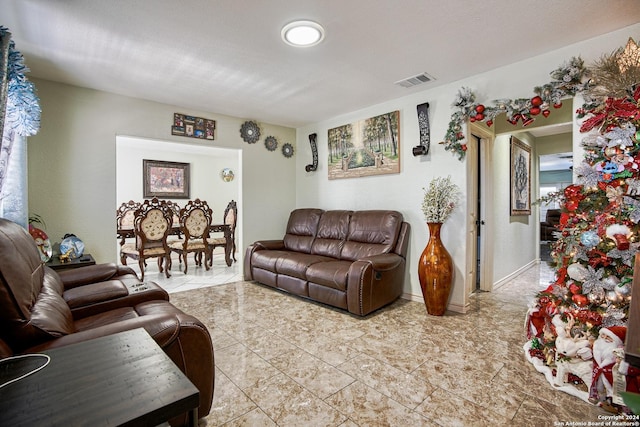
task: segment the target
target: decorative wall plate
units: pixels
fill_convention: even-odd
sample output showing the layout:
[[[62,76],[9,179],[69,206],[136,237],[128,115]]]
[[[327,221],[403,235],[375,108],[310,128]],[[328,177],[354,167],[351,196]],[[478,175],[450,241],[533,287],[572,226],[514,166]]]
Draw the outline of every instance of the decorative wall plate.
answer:
[[[276,138],[272,136],[269,136],[265,138],[265,147],[270,151],[275,151],[278,145],[278,142]]]
[[[260,130],[256,122],[252,121],[247,121],[241,125],[240,132],[242,139],[246,142],[251,144],[255,143],[259,140],[260,136]]]
[[[234,177],[234,171],[229,168],[224,168],[221,172],[221,176],[222,180],[226,182],[230,182],[233,181]]]
[[[285,143],[282,147],[282,154],[287,158],[288,158],[292,157],[294,153],[294,149],[292,145],[288,143]]]

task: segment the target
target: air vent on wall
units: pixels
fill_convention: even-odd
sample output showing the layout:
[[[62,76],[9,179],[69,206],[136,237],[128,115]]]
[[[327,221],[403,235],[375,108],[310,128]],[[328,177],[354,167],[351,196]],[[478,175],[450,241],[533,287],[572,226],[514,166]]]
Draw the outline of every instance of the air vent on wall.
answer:
[[[435,80],[434,78],[426,73],[422,73],[417,75],[404,79],[395,82],[397,85],[408,88]]]

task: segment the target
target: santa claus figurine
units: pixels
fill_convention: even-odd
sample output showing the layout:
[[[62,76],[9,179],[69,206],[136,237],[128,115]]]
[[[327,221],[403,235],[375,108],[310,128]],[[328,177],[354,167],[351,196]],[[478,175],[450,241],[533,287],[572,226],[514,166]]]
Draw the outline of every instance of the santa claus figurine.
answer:
[[[613,394],[613,368],[616,363],[616,354],[613,350],[623,348],[626,335],[626,327],[622,326],[613,326],[600,329],[598,338],[594,341],[592,349],[593,357],[592,383],[589,389],[589,401],[595,404],[604,402],[610,404]]]

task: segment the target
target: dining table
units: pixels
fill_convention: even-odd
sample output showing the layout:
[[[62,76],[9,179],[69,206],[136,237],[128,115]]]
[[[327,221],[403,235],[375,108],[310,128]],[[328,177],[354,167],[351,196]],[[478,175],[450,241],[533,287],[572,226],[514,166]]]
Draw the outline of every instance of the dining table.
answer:
[[[209,233],[222,232],[226,241],[225,250],[225,261],[228,267],[232,265],[232,252],[233,244],[231,230],[231,226],[228,224],[210,224]],[[133,228],[117,228],[117,236],[120,240],[120,246],[124,245],[127,238],[135,238],[135,233]],[[182,232],[179,226],[173,225],[171,228],[170,235],[181,237]]]

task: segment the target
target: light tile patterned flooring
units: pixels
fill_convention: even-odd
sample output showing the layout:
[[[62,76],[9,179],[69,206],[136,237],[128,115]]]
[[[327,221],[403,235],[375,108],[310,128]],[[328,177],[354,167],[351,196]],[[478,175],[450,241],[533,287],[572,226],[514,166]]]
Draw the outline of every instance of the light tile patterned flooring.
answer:
[[[185,276],[175,271],[171,280],[150,272],[146,277],[170,289],[172,303],[198,318],[210,329],[215,350],[216,382],[212,411],[200,424],[210,426],[513,426],[554,426],[564,423],[598,422],[605,411],[555,389],[524,359],[524,319],[528,304],[536,292],[553,280],[553,271],[544,263],[531,268],[493,292],[474,294],[471,311],[464,315],[448,312],[442,317],[429,316],[422,303],[401,300],[364,318],[358,317],[250,282],[241,282],[241,266],[239,262],[225,272],[225,265],[215,267],[209,274],[196,267]],[[240,281],[214,286],[226,275]]]

